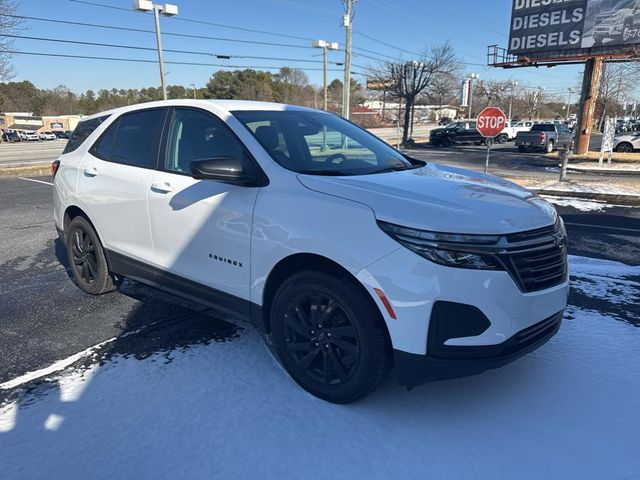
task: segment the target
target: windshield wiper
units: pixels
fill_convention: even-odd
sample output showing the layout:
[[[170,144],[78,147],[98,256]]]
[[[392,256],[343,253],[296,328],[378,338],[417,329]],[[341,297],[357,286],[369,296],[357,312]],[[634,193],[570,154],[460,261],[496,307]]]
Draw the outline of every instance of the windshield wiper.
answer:
[[[300,170],[302,171],[298,171],[295,173],[302,174],[312,175],[335,176],[344,176],[353,175],[352,173],[348,173],[334,170]]]

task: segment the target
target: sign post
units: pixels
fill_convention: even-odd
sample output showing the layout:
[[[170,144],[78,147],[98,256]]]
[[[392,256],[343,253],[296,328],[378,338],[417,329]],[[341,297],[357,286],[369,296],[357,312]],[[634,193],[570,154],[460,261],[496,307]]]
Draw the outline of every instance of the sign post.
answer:
[[[480,134],[485,138],[485,142],[487,146],[487,153],[484,173],[487,174],[489,165],[491,149],[494,139],[505,127],[507,120],[506,116],[500,108],[494,107],[487,107],[478,115],[477,122],[477,128]]]
[[[605,152],[608,152],[608,164],[611,164],[611,161],[614,143],[615,132],[616,118],[609,118],[608,115],[605,119],[605,123],[603,135],[600,155],[599,160],[599,166],[602,166]]]

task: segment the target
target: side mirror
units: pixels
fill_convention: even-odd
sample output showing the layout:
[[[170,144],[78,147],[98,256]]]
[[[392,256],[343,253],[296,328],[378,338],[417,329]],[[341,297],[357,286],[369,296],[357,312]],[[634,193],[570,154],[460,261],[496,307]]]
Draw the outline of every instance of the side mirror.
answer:
[[[265,186],[264,176],[244,160],[239,158],[231,157],[216,157],[207,159],[192,161],[190,167],[193,179],[210,180],[214,180],[228,183],[236,185],[251,186]]]

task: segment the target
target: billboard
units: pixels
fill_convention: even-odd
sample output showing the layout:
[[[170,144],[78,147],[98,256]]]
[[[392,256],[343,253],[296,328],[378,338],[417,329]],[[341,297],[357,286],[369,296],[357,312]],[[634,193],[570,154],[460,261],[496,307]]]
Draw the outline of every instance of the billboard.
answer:
[[[535,54],[549,52],[558,52],[577,55],[592,53],[590,49],[600,47],[619,47],[622,52],[626,46],[640,43],[640,0],[514,0],[513,4],[508,53],[516,55]]]

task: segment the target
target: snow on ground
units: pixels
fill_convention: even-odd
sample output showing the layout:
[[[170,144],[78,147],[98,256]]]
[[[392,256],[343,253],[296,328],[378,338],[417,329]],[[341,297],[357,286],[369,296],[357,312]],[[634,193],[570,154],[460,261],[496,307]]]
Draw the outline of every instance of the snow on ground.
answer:
[[[575,181],[561,182],[554,180],[549,180],[530,178],[515,178],[510,180],[526,188],[538,191],[546,190],[551,191],[589,193],[619,195],[640,196],[640,177],[637,182],[628,183],[622,183],[609,180],[600,179],[596,181],[592,181],[579,183]]]
[[[470,378],[429,384],[408,392],[387,381],[376,393],[356,405],[340,406],[328,404],[305,393],[290,380],[270,354],[260,337],[247,325],[234,334],[153,351],[139,347],[147,340],[142,332],[106,345],[96,354],[24,391],[15,393],[0,408],[0,479],[175,478],[289,478],[312,479],[353,478],[395,478],[640,479],[640,458],[636,452],[640,422],[640,329],[627,322],[616,321],[604,310],[571,305],[559,334],[542,348],[504,368]],[[577,288],[610,301],[637,308],[639,267],[571,256],[572,275],[576,281],[597,282],[588,291],[583,283]],[[609,282],[635,284],[636,292],[607,290]]]
[[[571,207],[577,210],[585,212],[599,212],[605,210],[606,208],[614,206],[603,202],[592,200],[585,200],[573,198],[554,197],[550,196],[540,195],[546,200],[558,206]]]

